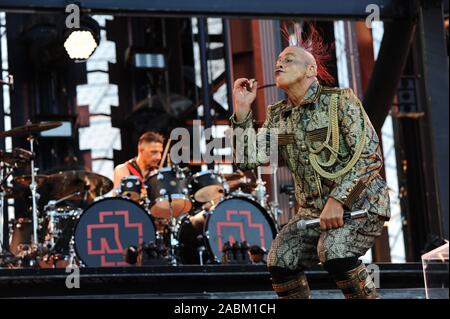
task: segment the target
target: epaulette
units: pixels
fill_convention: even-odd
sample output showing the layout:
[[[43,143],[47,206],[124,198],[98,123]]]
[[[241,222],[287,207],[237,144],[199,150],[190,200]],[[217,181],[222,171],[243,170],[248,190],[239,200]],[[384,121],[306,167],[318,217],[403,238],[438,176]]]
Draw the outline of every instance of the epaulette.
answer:
[[[349,89],[344,89],[337,87],[322,87],[321,89],[321,93],[331,94],[336,93],[344,93],[342,92]]]

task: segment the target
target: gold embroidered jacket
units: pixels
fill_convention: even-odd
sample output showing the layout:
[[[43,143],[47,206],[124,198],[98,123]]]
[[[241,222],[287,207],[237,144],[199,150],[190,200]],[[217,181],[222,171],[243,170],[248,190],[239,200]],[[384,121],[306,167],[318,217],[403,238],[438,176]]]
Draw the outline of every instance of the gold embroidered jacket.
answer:
[[[389,218],[390,214],[388,189],[385,182],[378,173],[383,164],[378,137],[360,102],[351,89],[344,89],[323,87],[316,81],[309,88],[300,106],[292,107],[284,100],[269,106],[266,120],[262,128],[275,129],[278,133],[278,150],[292,173],[295,186],[295,197],[301,208],[300,214],[318,216],[322,210],[326,201],[330,196],[344,204],[345,209],[367,208],[371,212]],[[235,164],[242,170],[252,169],[269,161],[269,145],[263,145],[268,152],[257,152],[256,160],[249,161],[250,155],[258,149],[260,144],[256,145],[256,140],[269,143],[269,138],[266,131],[259,131],[257,135],[236,134],[233,145],[236,156],[236,145],[244,145],[245,158]],[[234,114],[230,119],[233,128],[243,128],[245,133],[255,125],[251,111],[243,121],[237,122]]]

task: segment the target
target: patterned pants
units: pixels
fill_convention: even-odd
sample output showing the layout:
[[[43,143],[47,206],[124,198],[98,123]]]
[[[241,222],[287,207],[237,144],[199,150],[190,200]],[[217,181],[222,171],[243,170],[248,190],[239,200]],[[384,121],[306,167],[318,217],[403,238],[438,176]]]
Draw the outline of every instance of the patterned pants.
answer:
[[[362,256],[373,246],[375,238],[380,235],[385,221],[377,215],[373,214],[369,214],[367,218],[357,219],[346,221],[342,227],[325,231],[322,231],[319,227],[302,230],[298,230],[296,225],[300,218],[307,218],[302,214],[296,214],[282,229],[272,243],[268,256],[267,266],[272,267],[280,267],[292,270],[300,270],[311,266],[315,264],[337,258],[358,257]]]

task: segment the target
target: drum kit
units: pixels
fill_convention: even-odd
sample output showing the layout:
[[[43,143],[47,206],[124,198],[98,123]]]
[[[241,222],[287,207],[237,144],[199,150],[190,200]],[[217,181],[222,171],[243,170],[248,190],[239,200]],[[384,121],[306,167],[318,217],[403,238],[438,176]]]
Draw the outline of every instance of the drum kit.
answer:
[[[71,264],[90,267],[130,266],[130,258],[124,255],[130,251],[137,251],[144,245],[158,247],[158,258],[168,265],[220,263],[224,246],[239,242],[268,249],[278,230],[276,216],[268,203],[264,183],[260,178],[253,180],[240,173],[222,174],[212,170],[191,173],[189,169],[173,165],[161,168],[155,173],[143,180],[131,175],[123,179],[112,198],[113,183],[107,177],[91,172],[77,170],[63,171],[48,175],[38,175],[34,162],[35,155],[33,146],[36,133],[58,127],[60,122],[28,123],[24,126],[0,133],[0,137],[15,136],[25,136],[31,145],[29,150],[16,148],[11,152],[0,151],[0,212],[4,212],[4,199],[31,200],[30,211],[23,217],[12,220],[9,225],[9,250],[0,251],[0,267],[17,268],[61,268]],[[30,174],[14,176],[17,168],[26,168],[30,166]],[[44,205],[40,200],[43,193],[48,200]]]

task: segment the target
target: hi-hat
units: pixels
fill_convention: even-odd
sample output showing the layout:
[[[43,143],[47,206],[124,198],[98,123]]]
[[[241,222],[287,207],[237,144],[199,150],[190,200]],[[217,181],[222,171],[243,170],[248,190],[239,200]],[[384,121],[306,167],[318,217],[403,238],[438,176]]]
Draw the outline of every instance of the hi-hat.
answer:
[[[62,171],[48,176],[48,182],[52,187],[52,197],[57,198],[61,198],[71,194],[79,192],[81,194],[77,199],[85,200],[91,202],[97,197],[104,195],[113,189],[113,183],[109,178],[92,172],[71,170],[73,171]]]
[[[14,148],[12,152],[6,152],[2,150],[0,150],[0,162],[6,163],[7,164],[11,166],[22,167],[27,166],[30,162],[33,156],[33,154],[29,151],[22,149],[18,148]]]
[[[0,138],[3,137],[29,136],[33,133],[49,130],[58,127],[62,125],[62,122],[46,122],[34,123],[34,124],[29,121],[28,121],[26,125],[14,128],[10,130],[6,131],[0,133]]]

